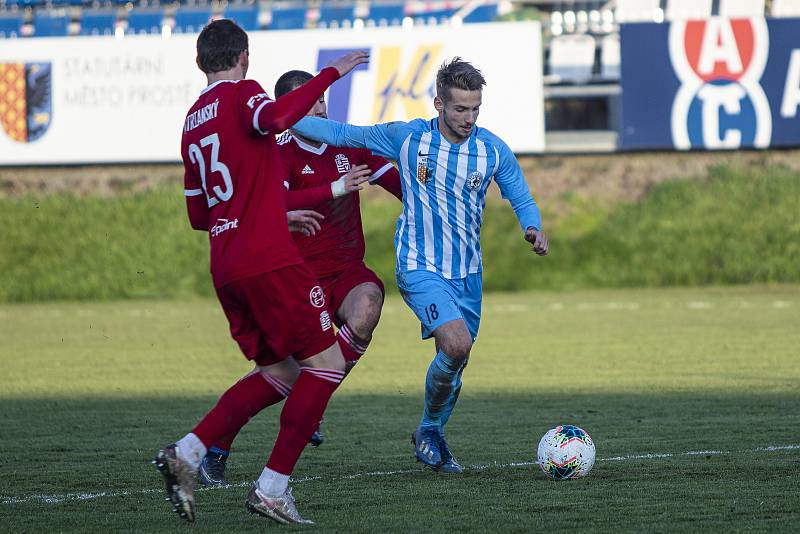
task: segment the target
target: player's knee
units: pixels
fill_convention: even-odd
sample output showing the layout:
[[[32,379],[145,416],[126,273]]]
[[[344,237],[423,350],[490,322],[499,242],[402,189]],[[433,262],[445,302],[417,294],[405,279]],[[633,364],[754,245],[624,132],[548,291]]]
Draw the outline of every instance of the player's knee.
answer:
[[[444,340],[440,344],[440,350],[452,359],[459,360],[465,360],[469,357],[472,346],[472,340],[467,336],[451,336]]]
[[[348,319],[347,323],[351,328],[354,334],[363,340],[369,341],[374,330],[379,322],[383,303],[383,294],[377,286],[371,285],[360,297],[356,306],[357,313],[353,314],[353,317]]]

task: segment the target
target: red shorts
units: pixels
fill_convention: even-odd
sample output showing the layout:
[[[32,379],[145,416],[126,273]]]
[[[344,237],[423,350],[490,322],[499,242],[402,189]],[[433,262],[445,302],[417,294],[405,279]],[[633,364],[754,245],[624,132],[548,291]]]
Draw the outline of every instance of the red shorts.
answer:
[[[339,327],[344,323],[338,318],[338,311],[344,300],[351,290],[357,286],[364,283],[373,283],[378,286],[382,294],[385,294],[384,286],[380,278],[362,262],[360,263],[352,264],[341,271],[325,277],[320,277],[319,281],[327,298],[328,308],[332,313],[335,324]]]
[[[267,365],[281,361],[290,356],[301,360],[319,353],[333,345],[335,340],[324,292],[310,269],[304,264],[299,264],[235,281],[217,289],[217,294],[230,326],[231,335],[236,340],[245,356],[259,365]]]

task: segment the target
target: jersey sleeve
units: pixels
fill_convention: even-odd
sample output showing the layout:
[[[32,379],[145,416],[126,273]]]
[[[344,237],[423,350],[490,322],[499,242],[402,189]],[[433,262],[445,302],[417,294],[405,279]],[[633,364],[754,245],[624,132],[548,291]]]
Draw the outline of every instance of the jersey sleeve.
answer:
[[[193,229],[207,231],[209,228],[209,210],[207,200],[200,180],[194,172],[191,166],[185,163],[184,186],[184,192],[189,220]]]
[[[410,132],[408,123],[402,122],[384,123],[372,126],[356,126],[318,117],[305,117],[291,128],[302,136],[334,146],[338,146],[369,149],[371,152],[392,160],[398,159],[402,142]]]
[[[276,100],[272,100],[258,83],[252,80],[246,80],[238,91],[238,105],[242,115],[244,125],[252,135],[266,135],[270,133],[279,133],[287,129],[305,115],[329,86],[339,78],[339,73],[335,68],[327,67],[308,82],[284,95]]]
[[[330,185],[324,185],[311,188],[295,190],[289,190],[287,187],[286,196],[286,200],[287,210],[311,209],[322,203],[333,199],[332,189]]]
[[[369,182],[374,185],[378,185],[400,200],[402,200],[402,190],[399,173],[397,169],[393,164],[382,157],[373,154],[368,150],[362,148],[359,152],[359,164],[366,164],[372,172]]]
[[[523,230],[532,227],[537,230],[541,230],[541,216],[537,205],[531,194],[520,166],[514,154],[506,144],[499,140],[494,146],[498,153],[498,169],[495,175],[495,179],[500,189],[502,197],[509,201]]]

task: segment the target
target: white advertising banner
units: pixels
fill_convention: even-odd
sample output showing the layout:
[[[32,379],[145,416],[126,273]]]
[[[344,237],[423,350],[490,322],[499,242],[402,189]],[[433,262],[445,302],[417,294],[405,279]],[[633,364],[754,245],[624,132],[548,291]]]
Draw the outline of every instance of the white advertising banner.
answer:
[[[0,165],[17,165],[179,161],[181,128],[186,113],[207,81],[195,63],[196,35],[178,35],[167,38],[151,36],[0,39]],[[257,80],[272,95],[275,81],[285,71],[298,69],[316,72],[333,58],[355,49],[369,49],[371,62],[335,83],[328,93],[329,117],[361,125],[434,116],[435,71],[442,62],[457,55],[471,62],[483,72],[487,82],[478,124],[498,134],[517,152],[543,152],[544,146],[541,34],[538,22],[377,29],[250,32],[250,78]]]

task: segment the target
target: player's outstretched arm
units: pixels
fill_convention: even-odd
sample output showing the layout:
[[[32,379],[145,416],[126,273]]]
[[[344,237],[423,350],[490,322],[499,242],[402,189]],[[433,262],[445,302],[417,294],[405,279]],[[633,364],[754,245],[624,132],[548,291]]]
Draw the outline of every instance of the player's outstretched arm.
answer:
[[[407,123],[397,122],[380,124],[372,126],[356,126],[318,117],[305,117],[292,127],[293,131],[301,136],[334,146],[343,146],[357,148],[367,148],[375,154],[394,160],[398,159],[399,153],[399,146],[405,136]]]
[[[269,132],[278,133],[287,129],[307,113],[319,98],[331,84],[357,66],[369,62],[369,53],[365,51],[356,51],[345,55],[333,61],[316,76],[307,82],[274,101],[265,101],[260,104],[255,113],[253,123],[258,131],[263,135]]]

